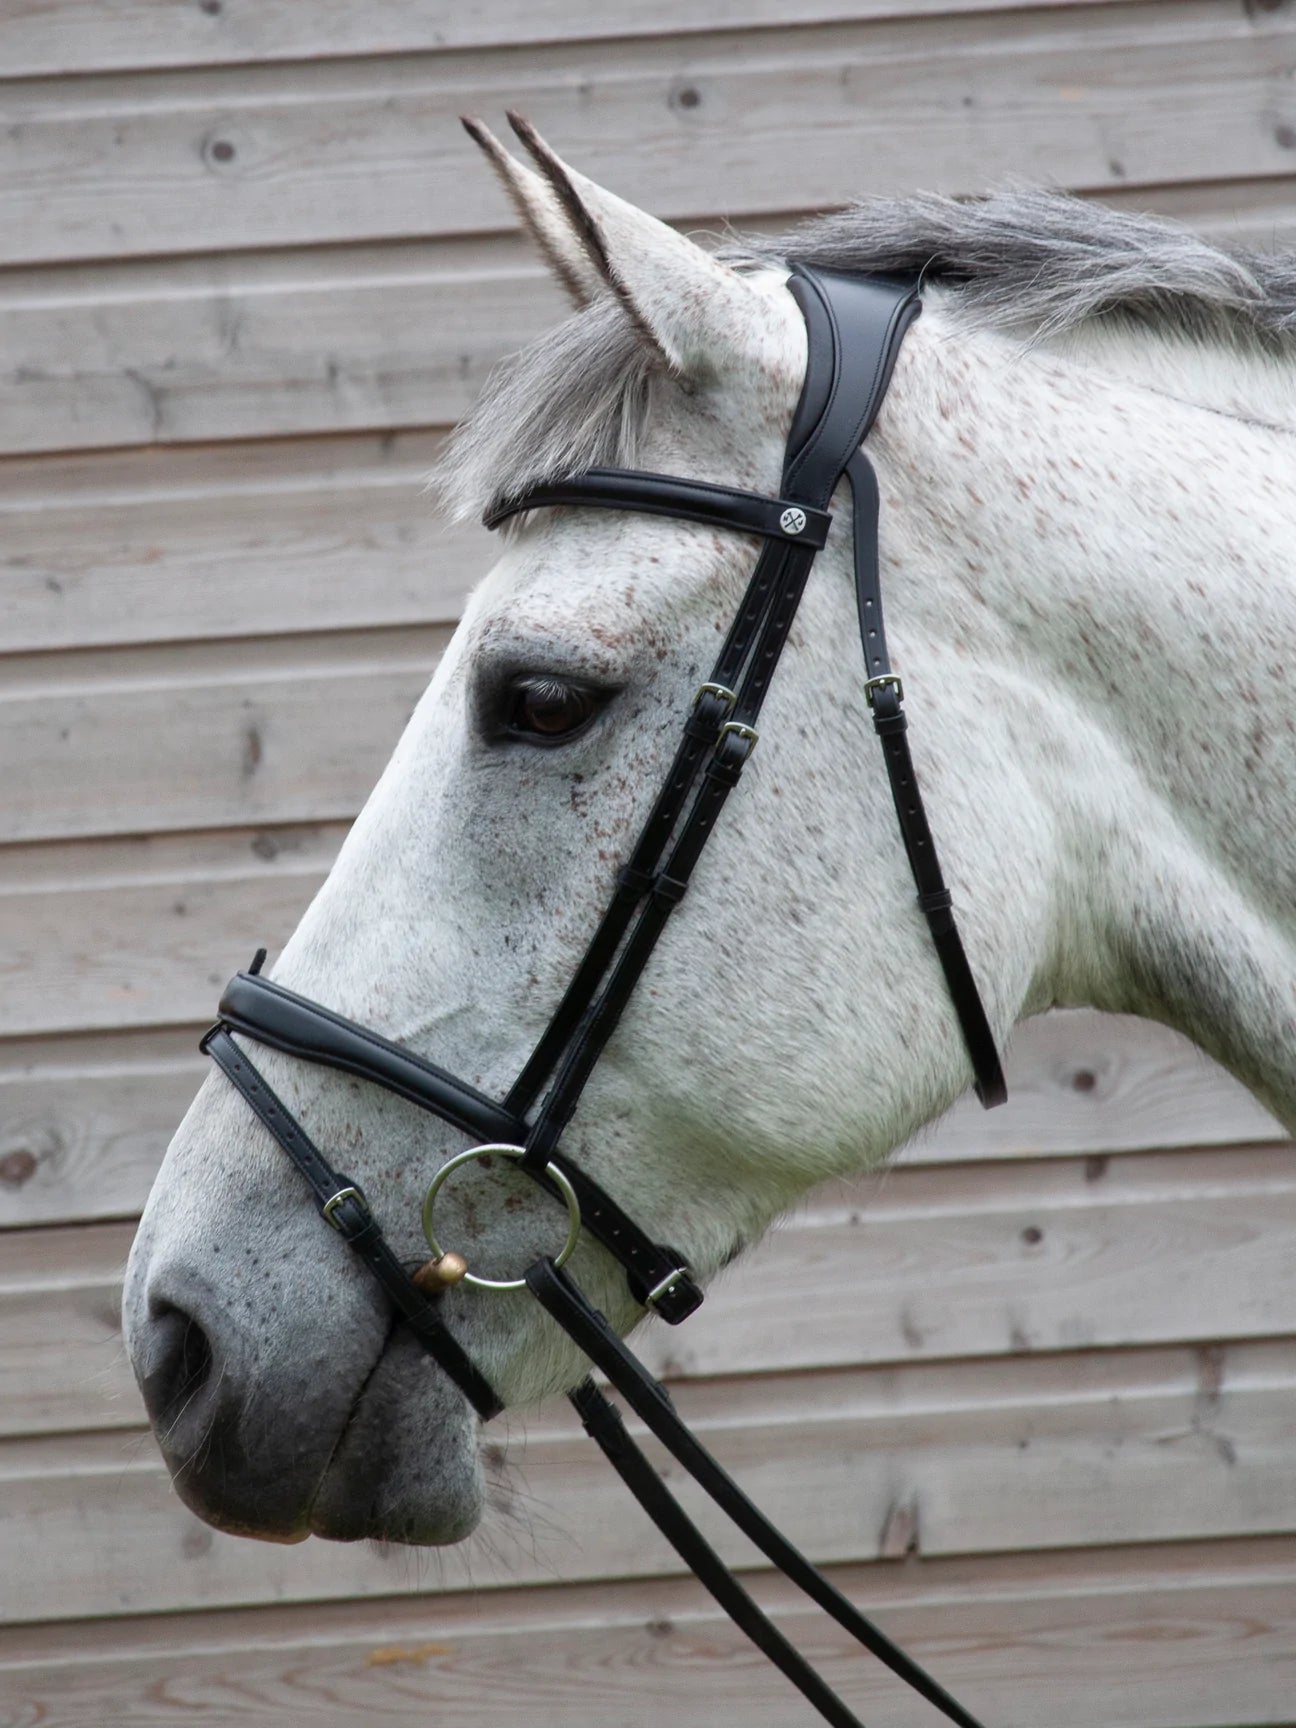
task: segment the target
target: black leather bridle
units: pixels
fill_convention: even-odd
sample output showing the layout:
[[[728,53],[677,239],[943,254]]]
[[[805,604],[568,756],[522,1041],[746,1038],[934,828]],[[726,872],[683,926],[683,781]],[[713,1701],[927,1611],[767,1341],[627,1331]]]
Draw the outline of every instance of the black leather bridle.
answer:
[[[520,512],[558,506],[609,508],[663,514],[761,536],[765,545],[710,677],[696,692],[672,765],[588,947],[538,1045],[502,1103],[415,1054],[259,975],[264,952],[229,984],[203,1045],[307,1180],[322,1215],[372,1271],[411,1330],[486,1421],[502,1408],[492,1388],[441,1319],[437,1305],[393,1252],[358,1185],[333,1168],[234,1041],[233,1033],[379,1084],[479,1142],[459,1159],[501,1151],[568,1204],[568,1211],[620,1262],[635,1300],[673,1325],[693,1314],[703,1296],[681,1254],[649,1236],[560,1146],[582,1092],[757,741],[756,723],[814,559],[830,531],[828,504],[843,475],[850,481],[856,586],[869,706],[882,746],[902,839],[960,1024],[979,1098],[989,1108],[1007,1096],[996,1045],[960,940],[908,750],[902,688],[887,655],[879,583],[877,482],[860,447],[878,412],[905,332],[921,309],[914,284],[794,268],[788,284],[809,332],[807,372],[788,442],[779,498],[632,470],[600,468],[517,495],[485,518],[489,528]],[[566,1254],[531,1265],[522,1281],[672,1454],[772,1562],[879,1658],[963,1728],[979,1728],[972,1716],[853,1607],[756,1509],[675,1414],[671,1401],[561,1266]],[[861,1728],[856,1718],[769,1621],[693,1525],[627,1431],[615,1406],[587,1379],[570,1397],[586,1428],[683,1559],[742,1628],[836,1728]],[[431,1241],[430,1209],[440,1177],[423,1211]]]

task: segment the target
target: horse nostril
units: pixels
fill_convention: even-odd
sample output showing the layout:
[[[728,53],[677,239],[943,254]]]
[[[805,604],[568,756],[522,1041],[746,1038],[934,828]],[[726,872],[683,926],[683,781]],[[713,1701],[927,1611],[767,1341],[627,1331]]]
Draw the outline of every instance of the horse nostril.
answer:
[[[212,1348],[206,1332],[190,1314],[166,1301],[158,1301],[152,1313],[149,1367],[141,1382],[141,1388],[149,1415],[155,1425],[172,1425],[201,1392],[210,1378],[213,1362]]]

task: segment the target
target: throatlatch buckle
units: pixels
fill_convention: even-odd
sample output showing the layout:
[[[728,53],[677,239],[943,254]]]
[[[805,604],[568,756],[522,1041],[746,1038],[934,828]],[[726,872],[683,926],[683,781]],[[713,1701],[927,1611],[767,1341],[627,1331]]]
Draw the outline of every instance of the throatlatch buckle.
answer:
[[[864,685],[867,703],[871,709],[875,704],[875,692],[879,689],[889,686],[895,687],[897,701],[903,702],[904,698],[902,679],[894,672],[869,678]]]

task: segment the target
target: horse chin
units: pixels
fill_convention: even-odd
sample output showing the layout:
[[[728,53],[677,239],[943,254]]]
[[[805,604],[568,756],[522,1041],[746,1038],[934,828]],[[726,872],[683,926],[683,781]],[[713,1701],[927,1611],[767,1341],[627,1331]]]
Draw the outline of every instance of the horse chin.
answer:
[[[412,1336],[398,1332],[387,1347],[352,1411],[323,1476],[309,1512],[310,1533],[340,1542],[373,1539],[416,1545],[446,1546],[465,1539],[478,1525],[485,1503],[485,1486],[477,1447],[476,1419],[459,1393],[434,1369]]]

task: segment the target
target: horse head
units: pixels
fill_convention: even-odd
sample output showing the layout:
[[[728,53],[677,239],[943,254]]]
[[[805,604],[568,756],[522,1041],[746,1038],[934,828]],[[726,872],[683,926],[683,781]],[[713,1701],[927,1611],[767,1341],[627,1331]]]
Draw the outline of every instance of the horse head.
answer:
[[[334,867],[273,968],[273,980],[445,1068],[485,1099],[506,1098],[562,999],[672,763],[677,740],[747,587],[761,539],[725,524],[587,509],[534,508],[514,522]],[[579,1099],[562,1151],[703,1285],[816,1181],[876,1163],[967,1088],[969,1057],[912,882],[872,721],[856,621],[850,504],[845,487],[761,713],[760,742]],[[223,1073],[211,1075],[175,1136],[149,1200],[127,1274],[128,1348],[179,1493],[209,1522],[242,1534],[451,1542],[472,1529],[484,1505],[475,1413],[459,1384],[428,1357],[337,1234],[322,1230],[305,1184]],[[454,508],[497,512],[535,487],[609,461],[776,499],[807,366],[807,327],[782,266],[754,257],[727,262],[575,173],[523,126],[535,169],[514,160],[475,122],[472,127],[577,310],[498,377],[458,439],[442,483]],[[1056,994],[1058,791],[1076,728],[1023,682],[1014,641],[982,602],[948,478],[921,428],[946,424],[963,382],[939,311],[908,338],[874,439],[896,657],[923,714],[915,753],[972,960],[996,1032]],[[361,1078],[272,1049],[257,1055],[272,1090],[364,1195],[403,1268],[428,1260],[419,1214],[433,1176],[469,1143],[463,1133]],[[524,1289],[485,1290],[444,1279],[437,1318],[506,1406],[527,1405],[581,1381],[586,1361]],[[563,1243],[563,1209],[502,1156],[458,1171],[437,1197],[436,1233],[478,1276],[504,1282]],[[586,1232],[570,1264],[578,1283],[624,1333],[645,1313],[612,1252]]]

